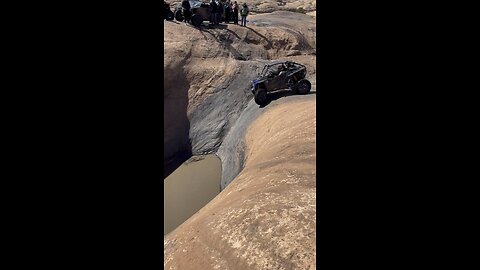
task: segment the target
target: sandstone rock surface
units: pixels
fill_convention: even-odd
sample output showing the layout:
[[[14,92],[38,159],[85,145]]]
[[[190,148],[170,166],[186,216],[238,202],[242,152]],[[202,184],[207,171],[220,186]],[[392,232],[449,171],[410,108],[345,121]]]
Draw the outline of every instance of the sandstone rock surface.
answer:
[[[199,29],[177,22],[164,22],[165,63],[164,102],[165,159],[172,160],[181,153],[188,155],[216,153],[222,160],[222,192],[205,206],[181,225],[164,237],[164,269],[316,269],[316,204],[316,84],[316,6],[315,1],[287,1],[286,7],[301,7],[310,13],[306,14],[296,12],[278,11],[268,13],[276,4],[276,0],[255,1],[245,0],[256,14],[249,16],[248,28],[230,24],[214,28],[203,27]],[[311,94],[300,96],[281,91],[271,95],[271,102],[262,108],[254,103],[250,91],[250,80],[255,77],[265,63],[276,60],[292,60],[307,65],[309,79],[313,86]]]
[[[165,133],[164,142],[164,159],[168,162],[184,152],[185,160],[190,155],[213,153],[217,151],[230,128],[234,125],[252,97],[250,90],[250,82],[262,68],[265,62],[273,60],[291,60],[301,62],[307,66],[309,79],[315,84],[315,63],[316,53],[315,34],[316,30],[315,21],[312,17],[304,14],[284,11],[251,16],[251,25],[247,28],[231,24],[218,28],[203,27],[199,29],[178,22],[165,22],[164,27],[164,129]]]
[[[174,231],[164,237],[164,269],[315,269],[316,214],[315,131],[316,125],[315,94],[305,98],[296,100],[271,107],[254,122],[246,134],[246,166],[230,185],[208,204]]]

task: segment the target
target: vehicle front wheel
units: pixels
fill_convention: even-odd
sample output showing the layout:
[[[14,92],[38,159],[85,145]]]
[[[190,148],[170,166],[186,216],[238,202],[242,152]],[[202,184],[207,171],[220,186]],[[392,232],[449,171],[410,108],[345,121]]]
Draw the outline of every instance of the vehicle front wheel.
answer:
[[[254,98],[255,102],[259,105],[264,105],[267,101],[267,94],[265,90],[265,89],[260,88],[255,91]]]
[[[308,94],[310,92],[311,88],[311,84],[308,80],[304,79],[301,79],[297,84],[295,88],[296,88],[296,92],[299,94]]]
[[[183,14],[181,10],[177,10],[175,13],[175,18],[176,20],[181,22],[182,20],[183,22],[184,18]]]

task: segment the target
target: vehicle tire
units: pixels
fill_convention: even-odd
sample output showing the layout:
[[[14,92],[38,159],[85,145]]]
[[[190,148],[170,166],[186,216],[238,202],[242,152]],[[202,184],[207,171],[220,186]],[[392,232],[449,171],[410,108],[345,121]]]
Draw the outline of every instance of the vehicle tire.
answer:
[[[180,22],[184,20],[183,12],[181,10],[177,10],[175,13],[175,18],[177,21],[181,21]]]
[[[304,79],[303,79],[299,81],[295,87],[298,94],[308,94],[310,92],[311,88],[311,84],[308,80]]]
[[[199,27],[203,22],[203,18],[198,14],[194,14],[191,18],[191,22],[193,26]]]
[[[267,94],[265,90],[265,89],[260,88],[255,91],[254,98],[255,102],[259,105],[264,105],[267,101]]]
[[[166,18],[164,18],[168,21],[170,21],[174,20],[174,15],[173,11],[169,10],[166,12]]]

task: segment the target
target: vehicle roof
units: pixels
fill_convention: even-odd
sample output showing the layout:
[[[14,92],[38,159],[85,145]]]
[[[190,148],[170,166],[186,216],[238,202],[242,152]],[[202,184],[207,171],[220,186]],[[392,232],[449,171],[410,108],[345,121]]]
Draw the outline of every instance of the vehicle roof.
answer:
[[[287,63],[287,62],[299,65],[301,65],[301,64],[291,61],[277,61],[273,62],[265,64],[265,66],[273,66],[275,65]]]
[[[280,64],[288,62],[286,61],[274,61],[276,62],[266,63],[265,66],[270,66]]]
[[[202,6],[200,5],[207,4],[208,6],[208,3],[204,3],[203,1],[197,0],[189,0],[190,5],[192,9],[194,8],[198,8]],[[182,5],[182,1],[177,5],[180,6]]]

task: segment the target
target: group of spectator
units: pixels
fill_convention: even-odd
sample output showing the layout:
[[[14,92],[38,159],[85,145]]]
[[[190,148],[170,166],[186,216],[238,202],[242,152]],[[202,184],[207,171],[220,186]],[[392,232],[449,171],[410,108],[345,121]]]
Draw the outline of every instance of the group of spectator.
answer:
[[[241,16],[241,26],[246,27],[246,19],[249,13],[249,8],[245,2],[240,9],[236,0],[232,4],[230,0],[210,0],[209,8],[210,14],[209,20],[211,25],[219,25],[223,18],[225,23],[233,22],[234,24],[238,24],[239,12]],[[189,0],[182,0],[181,6],[182,4],[183,14],[185,19],[185,23],[189,22],[190,24],[192,15],[191,10],[191,6]]]
[[[242,18],[241,25],[246,27],[246,17],[248,16],[249,10],[247,5],[245,2],[240,9],[237,1],[232,2],[229,0],[211,0],[210,5],[210,23],[214,25],[218,25],[223,19],[226,24],[232,22],[238,25],[239,11]]]

